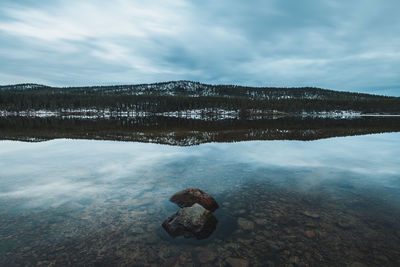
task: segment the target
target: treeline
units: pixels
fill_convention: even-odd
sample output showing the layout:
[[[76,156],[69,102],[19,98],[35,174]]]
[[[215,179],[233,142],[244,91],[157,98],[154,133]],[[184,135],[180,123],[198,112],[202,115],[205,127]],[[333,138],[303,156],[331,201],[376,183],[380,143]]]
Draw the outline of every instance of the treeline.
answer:
[[[35,110],[44,110],[57,111],[63,109],[91,109],[117,111],[132,111],[163,112],[193,109],[216,108],[230,110],[247,110],[251,109],[266,110],[276,110],[290,113],[332,111],[339,110],[351,110],[366,113],[381,113],[400,114],[400,100],[396,98],[341,99],[299,99],[295,98],[291,99],[257,99],[238,97],[204,96],[199,97],[179,96],[135,95],[106,95],[100,94],[88,95],[84,94],[44,93],[39,93],[31,91],[24,91],[6,90],[0,92],[0,110],[14,111]]]

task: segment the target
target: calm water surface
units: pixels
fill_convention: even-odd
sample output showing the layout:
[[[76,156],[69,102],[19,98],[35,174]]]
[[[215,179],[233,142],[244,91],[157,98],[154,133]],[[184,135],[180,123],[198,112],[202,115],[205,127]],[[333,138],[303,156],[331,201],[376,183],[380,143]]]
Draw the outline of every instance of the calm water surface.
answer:
[[[38,143],[0,141],[0,266],[27,265],[61,265],[206,266],[330,266],[400,266],[400,133],[335,138],[309,142],[295,141],[258,141],[235,143],[213,143],[187,147],[125,142],[69,140],[64,139]],[[163,220],[177,211],[178,207],[167,200],[172,194],[189,186],[197,187],[212,195],[221,206],[214,214],[219,221],[215,232],[206,241],[169,237],[160,226]]]

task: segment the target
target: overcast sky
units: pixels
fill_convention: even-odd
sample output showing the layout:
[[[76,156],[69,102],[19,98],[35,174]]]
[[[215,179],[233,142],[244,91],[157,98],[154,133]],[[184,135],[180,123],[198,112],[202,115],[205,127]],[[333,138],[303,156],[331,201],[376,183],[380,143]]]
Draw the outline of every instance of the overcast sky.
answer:
[[[237,1],[233,0],[158,0],[135,1],[131,0],[104,1],[100,0],[0,0],[0,84],[30,82],[61,86],[79,85],[124,84],[178,80],[190,80],[218,84],[239,84],[257,86],[314,86],[333,89],[377,93],[400,96],[400,1],[396,0],[270,0]]]

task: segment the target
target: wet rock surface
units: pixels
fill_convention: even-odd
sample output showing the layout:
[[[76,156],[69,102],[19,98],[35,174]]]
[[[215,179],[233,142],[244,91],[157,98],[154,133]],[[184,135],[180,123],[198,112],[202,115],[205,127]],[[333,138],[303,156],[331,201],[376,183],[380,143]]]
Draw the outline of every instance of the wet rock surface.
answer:
[[[176,203],[179,207],[183,208],[184,207],[190,207],[194,204],[197,203],[204,207],[206,209],[213,212],[214,211],[219,207],[216,201],[209,195],[201,190],[196,188],[191,187],[184,190],[178,192],[173,195],[170,199],[170,201]]]
[[[213,233],[216,228],[217,220],[210,210],[208,210],[199,204],[195,203],[190,207],[186,207],[181,209],[175,214],[171,216],[163,222],[162,226],[172,237],[176,237],[182,235],[186,238],[196,237],[198,239],[204,239],[208,237]]]

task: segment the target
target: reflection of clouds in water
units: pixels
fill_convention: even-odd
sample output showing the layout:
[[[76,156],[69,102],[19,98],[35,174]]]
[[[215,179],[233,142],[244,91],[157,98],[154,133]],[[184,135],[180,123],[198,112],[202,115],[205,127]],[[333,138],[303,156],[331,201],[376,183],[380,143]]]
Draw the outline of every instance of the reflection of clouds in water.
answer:
[[[197,180],[203,174],[189,168],[199,167],[218,166],[219,170],[204,170],[205,174],[223,175],[227,172],[227,166],[244,164],[252,168],[277,168],[302,170],[308,168],[318,175],[319,179],[336,177],[327,173],[319,173],[321,169],[336,169],[361,174],[369,177],[398,174],[400,169],[395,160],[400,151],[399,134],[385,134],[356,137],[336,138],[310,142],[294,141],[260,141],[236,143],[215,143],[189,147],[179,147],[153,144],[105,141],[65,140],[56,140],[40,143],[0,142],[0,167],[1,173],[0,188],[0,197],[27,198],[31,199],[52,201],[67,201],[74,198],[86,198],[102,197],[106,194],[121,193],[140,195],[148,191],[166,192],[170,188],[182,186],[195,175]],[[165,176],[168,171],[174,173],[176,166],[186,171],[175,179]],[[214,183],[216,177],[206,177],[201,183]]]
[[[156,182],[151,174],[156,166],[160,166],[171,161],[177,161],[181,158],[186,156],[185,151],[178,147],[162,146],[154,144],[114,142],[104,141],[57,140],[47,142],[37,143],[27,143],[6,141],[0,143],[0,168],[4,179],[0,180],[0,197],[30,198],[33,205],[32,199],[37,199],[60,202],[55,198],[62,198],[66,201],[75,198],[92,198],[112,192],[121,190],[124,181],[128,181],[130,194],[139,195],[153,186]]]
[[[394,175],[399,173],[400,169],[397,158],[400,152],[400,133],[389,134],[371,135],[340,138],[335,138],[313,141],[278,141],[268,142],[258,141],[238,143],[233,146],[229,144],[212,144],[218,147],[220,153],[224,153],[226,157],[225,159],[245,163],[253,164],[259,166],[274,167],[301,168],[299,167],[340,169],[361,174],[376,175]]]
[[[94,193],[99,193],[99,188],[92,187],[92,184],[86,183],[82,183],[76,182],[72,183],[68,180],[62,179],[63,180],[51,183],[37,185],[33,185],[25,187],[12,191],[4,193],[0,193],[0,197],[25,197],[27,196],[35,198],[44,196],[50,198],[60,195],[66,194],[67,197],[71,192],[75,195],[82,196]]]
[[[2,161],[1,165],[7,176],[16,175],[26,175],[33,172],[37,174],[43,171],[43,175],[50,176],[54,172],[63,177],[76,178],[80,179],[90,176],[90,180],[102,177],[112,179],[125,177],[144,168],[148,168],[161,161],[177,158],[184,155],[183,151],[179,151],[173,147],[161,146],[151,144],[129,143],[125,143],[102,141],[57,140],[47,142],[30,144],[32,143],[6,142],[0,143],[1,146],[24,145],[21,149],[11,151],[7,150],[0,152],[0,157]],[[43,176],[38,179],[45,179]],[[16,168],[19,164],[20,168]]]

